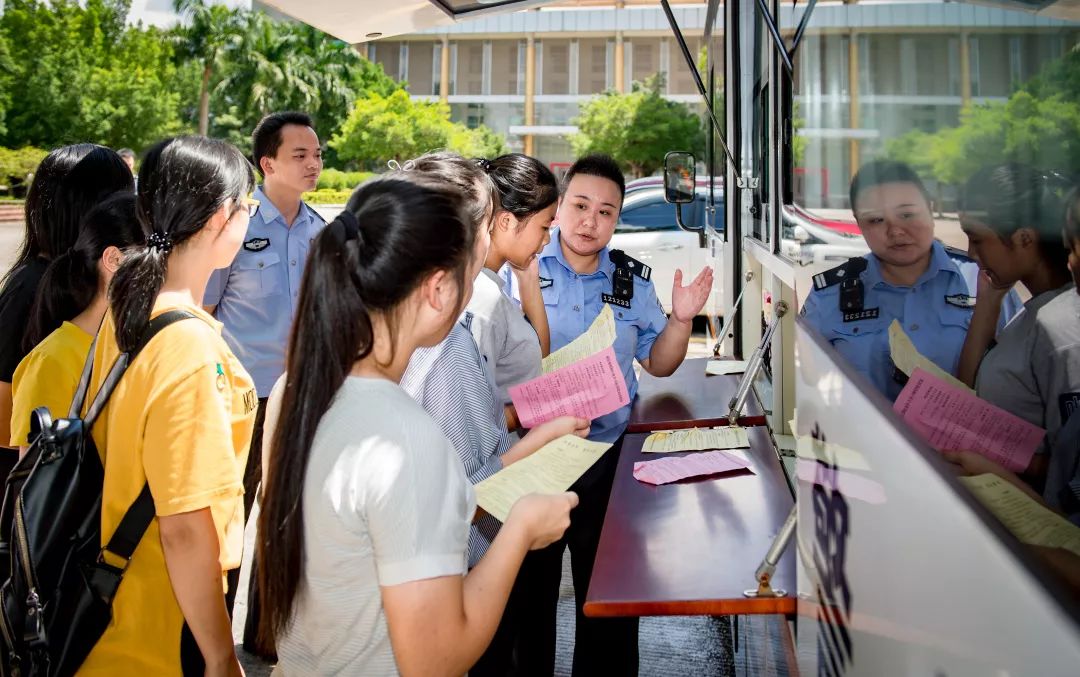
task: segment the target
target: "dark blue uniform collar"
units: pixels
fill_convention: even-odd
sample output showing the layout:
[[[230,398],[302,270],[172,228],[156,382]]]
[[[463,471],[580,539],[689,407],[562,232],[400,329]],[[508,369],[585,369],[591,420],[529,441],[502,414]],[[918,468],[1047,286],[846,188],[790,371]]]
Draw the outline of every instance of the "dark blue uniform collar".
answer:
[[[554,258],[572,275],[578,274],[566,260],[561,244],[560,229],[556,228],[552,232],[551,239],[549,243],[540,254],[540,258]],[[597,271],[591,274],[583,275],[585,277],[589,277],[602,274],[612,281],[615,267],[609,256],[609,249],[606,245],[599,253],[599,262]]]
[[[961,272],[940,241],[934,240],[931,247],[931,258],[929,266],[914,286],[918,286],[934,278],[941,273],[952,274],[962,277]],[[866,257],[868,262],[867,268],[863,275],[863,279],[866,286],[872,288],[880,284],[889,287],[893,287],[882,278],[879,259],[875,255],[871,254]]]

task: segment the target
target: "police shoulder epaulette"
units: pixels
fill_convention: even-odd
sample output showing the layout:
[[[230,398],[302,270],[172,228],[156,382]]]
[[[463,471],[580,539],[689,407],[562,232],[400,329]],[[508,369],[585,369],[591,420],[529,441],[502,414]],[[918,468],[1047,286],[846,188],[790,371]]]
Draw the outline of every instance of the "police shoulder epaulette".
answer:
[[[646,281],[650,281],[652,271],[651,267],[627,255],[621,250],[610,250],[609,254],[610,258],[617,268],[624,266],[630,270],[636,276]]]
[[[846,262],[836,267],[818,274],[814,275],[813,280],[814,289],[821,290],[839,284],[845,280],[859,276],[862,272],[866,270],[868,263],[864,257],[855,257],[850,259]]]
[[[958,259],[965,261],[972,261],[967,251],[954,247],[942,243],[945,251],[951,258]]]

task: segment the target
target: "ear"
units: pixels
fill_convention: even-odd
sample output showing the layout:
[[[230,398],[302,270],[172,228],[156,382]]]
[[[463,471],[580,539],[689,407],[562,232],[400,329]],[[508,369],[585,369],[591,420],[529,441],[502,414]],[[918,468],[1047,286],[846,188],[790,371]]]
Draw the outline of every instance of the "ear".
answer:
[[[509,211],[499,211],[496,216],[495,221],[495,227],[499,230],[506,232],[513,230],[516,225],[516,219]]]
[[[273,165],[273,158],[266,156],[262,156],[259,161],[259,166],[264,177],[267,177],[275,173]]]
[[[1038,245],[1038,234],[1032,227],[1024,227],[1014,232],[1011,239],[1015,246],[1026,248]]]
[[[120,266],[123,258],[123,254],[119,248],[114,246],[109,246],[104,251],[101,258],[101,265],[111,273],[115,273]]]
[[[228,223],[228,215],[231,204],[227,203],[221,206],[210,218],[206,223],[202,230],[210,234],[215,238],[224,231]]]
[[[453,281],[445,270],[438,270],[431,274],[421,285],[421,293],[424,300],[435,311],[441,313],[453,302]]]

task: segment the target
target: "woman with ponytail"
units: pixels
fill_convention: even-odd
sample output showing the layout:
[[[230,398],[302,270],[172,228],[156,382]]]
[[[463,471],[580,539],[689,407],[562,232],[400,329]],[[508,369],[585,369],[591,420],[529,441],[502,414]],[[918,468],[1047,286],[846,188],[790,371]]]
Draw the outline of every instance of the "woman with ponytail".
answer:
[[[559,190],[556,178],[549,169],[536,159],[522,154],[507,154],[492,160],[476,160],[495,186],[497,202],[491,230],[491,243],[481,275],[477,277],[473,296],[467,309],[474,317],[471,330],[480,351],[492,372],[501,404],[505,406],[508,427],[512,430],[518,429],[518,421],[508,391],[510,387],[542,375],[541,360],[550,351],[550,336],[536,257],[550,241],[550,231],[558,205]],[[507,283],[499,274],[506,265],[516,279],[521,303],[520,307],[508,294]]]
[[[267,412],[267,437],[271,439],[258,532],[259,584],[262,640],[276,640],[280,671],[287,675],[336,674],[364,675],[465,674],[491,641],[524,554],[557,540],[566,528],[576,495],[529,496],[519,500],[483,560],[469,571],[466,557],[469,526],[476,511],[475,496],[453,445],[430,415],[399,384],[416,350],[440,344],[457,322],[471,291],[471,277],[482,261],[470,204],[455,185],[403,170],[369,181],[355,191],[342,214],[313,240],[287,356],[287,372],[273,390]]]
[[[251,166],[237,149],[222,141],[193,136],[164,140],[147,153],[140,170],[136,212],[146,235],[146,245],[129,248],[109,287],[110,309],[98,334],[88,400],[92,400],[118,356],[138,346],[152,318],[174,309],[194,316],[167,326],[149,341],[124,373],[91,433],[104,462],[102,538],[110,539],[122,517],[147,485],[152,496],[156,515],[133,553],[113,604],[110,625],[79,671],[87,675],[240,675],[225,599],[225,573],[240,566],[243,537],[243,475],[257,402],[252,381],[221,336],[221,325],[202,310],[203,293],[213,270],[229,265],[242,243],[248,222],[258,205],[249,197],[255,185]]]
[[[27,321],[41,279],[50,261],[69,250],[77,239],[80,223],[89,210],[106,197],[116,192],[133,190],[133,179],[130,171],[118,155],[108,148],[91,144],[76,144],[55,149],[39,164],[27,194],[25,209],[25,237],[12,267],[2,279],[0,295],[0,446],[12,438],[8,426],[11,420],[12,395],[11,386],[15,368],[34,346],[27,333]],[[0,478],[5,477],[17,458],[16,454],[0,451]]]
[[[92,209],[85,218],[73,247],[52,260],[41,281],[36,302],[30,314],[28,334],[35,347],[17,367],[12,383],[13,403],[11,444],[24,450],[33,441],[28,439],[31,412],[37,407],[46,406],[54,418],[65,416],[73,398],[87,354],[107,309],[107,289],[126,248],[143,244],[145,239],[135,213],[135,194],[126,191],[114,195]]]

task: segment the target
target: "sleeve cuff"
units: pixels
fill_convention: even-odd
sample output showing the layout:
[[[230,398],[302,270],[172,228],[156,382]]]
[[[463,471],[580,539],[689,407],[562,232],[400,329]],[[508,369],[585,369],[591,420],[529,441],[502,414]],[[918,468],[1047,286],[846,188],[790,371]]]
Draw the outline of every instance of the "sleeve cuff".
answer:
[[[155,496],[155,511],[157,516],[168,516],[186,513],[210,507],[217,500],[223,498],[240,497],[244,494],[243,484],[240,480],[227,485],[192,495],[172,498],[164,501],[158,500]]]
[[[420,555],[409,559],[397,561],[376,561],[377,575],[381,586],[392,586],[422,580],[456,575],[460,576],[465,574],[466,568],[465,551],[458,553]]]

